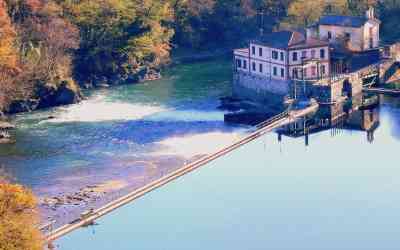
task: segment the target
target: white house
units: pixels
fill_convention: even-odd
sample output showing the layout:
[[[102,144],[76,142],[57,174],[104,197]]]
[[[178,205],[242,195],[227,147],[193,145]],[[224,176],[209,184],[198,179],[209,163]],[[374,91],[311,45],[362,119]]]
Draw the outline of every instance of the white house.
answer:
[[[237,71],[243,72],[260,77],[277,84],[295,79],[314,79],[328,76],[330,68],[330,54],[328,42],[312,38],[307,39],[302,33],[295,31],[280,31],[264,35],[259,39],[250,41],[249,48],[237,49],[234,52]]]

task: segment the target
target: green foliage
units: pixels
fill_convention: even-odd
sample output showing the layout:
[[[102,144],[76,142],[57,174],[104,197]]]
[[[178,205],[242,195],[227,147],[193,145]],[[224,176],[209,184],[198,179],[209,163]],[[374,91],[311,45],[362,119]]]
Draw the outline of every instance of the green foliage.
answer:
[[[192,49],[209,49],[245,45],[247,41],[260,33],[285,28],[302,28],[313,23],[323,14],[340,14],[363,15],[365,10],[372,5],[376,6],[382,24],[383,38],[389,42],[400,38],[400,31],[396,28],[400,18],[400,2],[396,0],[267,0],[0,0],[0,75],[0,109],[12,99],[33,98],[38,85],[45,84],[57,85],[64,80],[74,78],[81,83],[95,81],[99,78],[114,79],[124,79],[145,67],[152,68],[159,68],[168,63],[171,47],[184,47]]]
[[[111,77],[115,75],[124,76],[131,74],[141,66],[158,67],[169,56],[169,41],[173,34],[169,24],[172,19],[173,14],[168,2],[161,0],[148,0],[144,1],[134,0],[82,0],[80,1],[64,1],[62,4],[67,12],[67,16],[79,27],[81,40],[81,44],[75,55],[75,67],[78,78],[84,81],[90,81],[92,78],[102,76],[107,77]],[[125,67],[130,64],[133,67]]]

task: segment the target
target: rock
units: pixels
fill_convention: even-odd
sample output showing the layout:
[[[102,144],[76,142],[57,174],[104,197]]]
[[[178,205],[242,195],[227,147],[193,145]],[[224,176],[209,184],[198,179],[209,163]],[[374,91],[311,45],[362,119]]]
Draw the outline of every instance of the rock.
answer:
[[[95,87],[107,88],[111,85],[108,84],[108,79],[106,77],[102,76],[103,77],[98,77],[94,79],[93,83]]]
[[[73,82],[63,81],[57,90],[55,94],[55,104],[58,105],[63,105],[76,103],[80,101],[81,99],[81,94],[78,87]]]
[[[139,82],[140,83],[145,81],[156,80],[161,78],[161,75],[157,70],[149,68],[150,67],[142,67],[136,72],[128,76],[127,81],[129,83],[135,83]]]
[[[82,96],[78,86],[71,80],[65,80],[56,85],[45,84],[38,87],[37,91],[37,95],[40,99],[39,103],[38,108],[46,108],[55,106],[71,104],[79,102],[82,98]]]
[[[39,103],[39,101],[35,99],[29,99],[27,100],[16,100],[12,102],[11,103],[8,108],[7,111],[7,113],[12,114],[23,112],[28,112],[34,110],[38,107]]]

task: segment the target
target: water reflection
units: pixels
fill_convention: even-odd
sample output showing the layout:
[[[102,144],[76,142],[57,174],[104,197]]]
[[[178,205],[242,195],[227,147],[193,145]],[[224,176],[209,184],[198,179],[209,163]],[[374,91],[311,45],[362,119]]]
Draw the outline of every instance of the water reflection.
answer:
[[[306,146],[309,146],[309,135],[315,133],[327,130],[329,130],[332,137],[339,135],[345,130],[350,130],[365,131],[366,135],[366,140],[371,144],[374,140],[374,132],[379,127],[380,121],[380,111],[379,113],[380,95],[363,94],[362,95],[356,96],[344,102],[329,104],[321,104],[317,112],[314,114],[299,119],[295,122],[278,129],[278,140],[282,140],[281,136],[282,134],[290,137],[300,137],[304,136]]]

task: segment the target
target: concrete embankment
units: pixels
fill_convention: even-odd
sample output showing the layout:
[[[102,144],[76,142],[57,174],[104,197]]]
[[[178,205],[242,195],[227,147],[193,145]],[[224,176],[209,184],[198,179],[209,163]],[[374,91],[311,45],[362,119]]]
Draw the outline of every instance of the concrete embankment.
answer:
[[[137,199],[146,194],[184,175],[218,158],[256,139],[266,133],[274,129],[292,122],[299,118],[311,113],[313,113],[318,109],[318,105],[316,104],[302,110],[292,111],[277,119],[273,119],[268,123],[264,123],[263,126],[258,126],[256,130],[244,138],[243,138],[231,145],[223,148],[219,150],[215,153],[202,158],[183,167],[159,179],[120,198],[94,211],[82,218],[61,227],[47,234],[46,239],[49,242],[61,237],[82,226],[89,225],[95,220],[104,215],[132,201]]]

